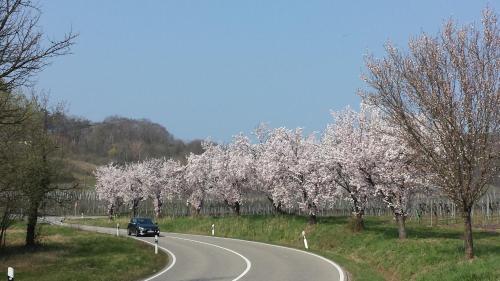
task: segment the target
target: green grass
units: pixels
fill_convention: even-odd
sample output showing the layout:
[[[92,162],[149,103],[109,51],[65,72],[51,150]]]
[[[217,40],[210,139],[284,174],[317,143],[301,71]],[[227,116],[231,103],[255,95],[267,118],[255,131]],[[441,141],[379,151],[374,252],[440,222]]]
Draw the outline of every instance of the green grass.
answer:
[[[0,276],[4,277],[8,266],[14,267],[16,280],[33,281],[69,280],[74,281],[98,280],[107,281],[118,280],[122,281],[135,280],[149,276],[162,269],[167,264],[167,255],[162,252],[157,255],[153,253],[151,246],[136,240],[108,235],[81,231],[72,228],[46,225],[42,225],[41,245],[32,251],[24,248],[23,244],[25,232],[23,225],[16,225],[8,232],[6,248],[0,250]]]
[[[355,281],[372,280],[427,280],[431,281],[460,280],[489,280],[496,281],[500,280],[500,233],[474,230],[476,257],[473,261],[465,261],[461,225],[452,225],[433,227],[410,222],[408,226],[408,239],[401,242],[398,238],[396,225],[388,218],[366,218],[366,231],[354,234],[346,227],[349,219],[340,217],[321,218],[316,226],[308,226],[305,218],[292,216],[255,216],[229,217],[185,217],[160,219],[159,223],[162,231],[209,235],[212,223],[216,224],[216,235],[271,243],[299,248],[303,248],[300,232],[305,229],[307,234],[310,250],[335,261],[347,270]],[[120,218],[114,221],[104,219],[93,219],[75,220],[80,223],[116,227],[116,221],[125,228],[128,218]]]

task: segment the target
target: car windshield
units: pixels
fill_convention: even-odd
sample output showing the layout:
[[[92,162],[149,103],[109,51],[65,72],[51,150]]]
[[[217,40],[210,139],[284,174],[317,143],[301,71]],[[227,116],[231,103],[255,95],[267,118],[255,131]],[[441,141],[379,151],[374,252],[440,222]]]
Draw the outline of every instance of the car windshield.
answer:
[[[136,218],[136,223],[143,224],[153,224],[152,220],[151,219],[143,218],[138,218],[137,220]]]

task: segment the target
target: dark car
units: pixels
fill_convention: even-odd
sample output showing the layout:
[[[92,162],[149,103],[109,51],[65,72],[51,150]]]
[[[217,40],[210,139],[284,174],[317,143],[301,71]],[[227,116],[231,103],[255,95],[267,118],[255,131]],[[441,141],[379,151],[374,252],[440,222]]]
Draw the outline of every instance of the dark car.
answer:
[[[129,223],[127,229],[128,235],[130,235],[134,234],[135,236],[154,235],[158,235],[160,234],[160,230],[157,224],[153,223],[153,221],[149,218],[132,218]]]

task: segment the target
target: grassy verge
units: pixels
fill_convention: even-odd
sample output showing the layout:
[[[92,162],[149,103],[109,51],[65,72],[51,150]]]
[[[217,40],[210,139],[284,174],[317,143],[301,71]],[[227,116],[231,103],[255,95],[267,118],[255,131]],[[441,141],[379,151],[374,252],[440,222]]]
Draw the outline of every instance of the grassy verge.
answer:
[[[356,281],[371,280],[434,280],[438,281],[453,280],[489,280],[496,281],[500,280],[500,234],[496,232],[475,230],[474,235],[476,258],[472,261],[465,261],[464,256],[461,225],[452,225],[433,227],[412,223],[408,225],[409,238],[404,241],[398,241],[396,225],[388,218],[367,218],[365,232],[354,234],[346,228],[347,218],[336,217],[320,219],[316,226],[308,226],[305,218],[290,216],[247,216],[243,217],[204,217],[194,218],[186,217],[161,219],[159,223],[162,231],[209,235],[212,223],[216,224],[216,235],[271,243],[299,248],[304,248],[299,234],[305,229],[311,250],[337,262],[347,270]],[[126,227],[127,218],[121,218],[111,222],[104,218],[100,219],[77,220],[76,222],[103,226],[116,226],[117,222]]]
[[[41,246],[33,250],[24,249],[23,245],[25,232],[23,225],[15,225],[8,233],[6,248],[0,250],[0,276],[6,276],[7,266],[15,267],[16,280],[37,281],[70,280],[74,281],[97,280],[109,281],[114,280],[120,281],[137,280],[153,274],[163,268],[167,262],[167,255],[163,253],[154,256],[151,246],[136,240],[116,237],[109,235],[86,232],[64,227],[46,225],[42,226]]]

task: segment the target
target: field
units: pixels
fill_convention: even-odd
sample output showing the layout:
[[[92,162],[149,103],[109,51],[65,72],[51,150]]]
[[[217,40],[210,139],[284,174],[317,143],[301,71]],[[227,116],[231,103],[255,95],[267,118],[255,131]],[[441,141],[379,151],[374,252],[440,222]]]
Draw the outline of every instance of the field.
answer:
[[[303,248],[300,232],[305,229],[311,252],[315,252],[336,261],[348,271],[352,278],[357,281],[370,280],[434,280],[438,281],[453,280],[487,280],[496,281],[500,280],[500,233],[495,229],[486,231],[475,229],[474,233],[476,257],[473,261],[464,260],[461,224],[442,225],[431,227],[426,223],[410,222],[408,226],[408,239],[402,242],[398,239],[396,226],[389,217],[369,217],[366,221],[366,231],[354,234],[347,228],[348,219],[344,217],[320,218],[319,223],[313,226],[308,226],[305,218],[294,216],[245,216],[241,217],[227,216],[225,217],[190,217],[164,218],[158,221],[162,231],[210,235],[211,223],[215,224],[217,236],[238,238],[265,242],[299,248]],[[116,227],[117,222],[126,227],[127,218],[121,217],[112,222],[105,218],[67,221],[77,223]]]
[[[9,230],[6,248],[1,249],[0,256],[0,276],[5,277],[8,265],[15,268],[15,280],[34,281],[70,280],[75,281],[98,280],[107,281],[118,280],[122,281],[135,280],[151,275],[164,267],[167,262],[168,256],[162,252],[157,255],[152,254],[151,246],[141,242],[123,237],[121,238],[108,235],[81,231],[65,227],[42,225],[41,245],[34,250],[25,249],[23,245],[25,232],[24,225],[18,224]]]

